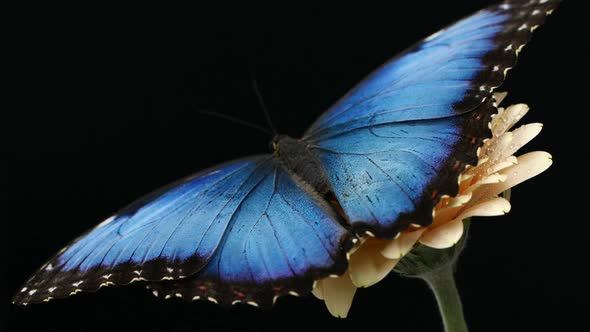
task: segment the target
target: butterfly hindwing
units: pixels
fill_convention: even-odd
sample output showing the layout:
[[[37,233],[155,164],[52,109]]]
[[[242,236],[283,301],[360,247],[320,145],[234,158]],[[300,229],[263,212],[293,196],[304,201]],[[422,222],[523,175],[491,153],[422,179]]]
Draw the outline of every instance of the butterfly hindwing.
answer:
[[[269,285],[275,282],[286,287],[304,288],[311,287],[312,279],[344,271],[346,265],[345,254],[350,238],[328,206],[311,197],[313,193],[304,189],[283,170],[272,156],[262,156],[235,161],[177,182],[158,191],[124,209],[73,242],[47,263],[31,278],[14,298],[14,302],[22,304],[39,302],[70,295],[80,291],[93,291],[108,284],[126,284],[138,280],[159,281],[186,278],[200,271],[213,271],[214,267],[220,267],[223,275],[234,272],[228,282],[235,282],[237,287],[263,281]],[[279,249],[290,250],[286,261],[278,259]],[[261,253],[244,266],[246,253]],[[207,280],[214,280],[214,272],[207,272]],[[260,236],[268,236],[277,242],[269,242]],[[271,269],[264,273],[265,264],[272,265]],[[306,251],[314,256],[301,255]]]
[[[492,91],[503,82],[506,71],[515,64],[517,54],[530,37],[531,33],[560,2],[555,0],[512,0],[483,10],[432,35],[384,65],[366,78],[318,119],[307,132],[304,139],[321,162],[334,193],[348,218],[358,232],[367,231],[380,237],[392,237],[409,223],[426,224],[432,222],[432,208],[443,194],[456,194],[458,176],[466,164],[476,162],[476,152],[483,139],[490,135],[489,127],[480,125],[496,111],[490,100]]]
[[[190,278],[151,284],[150,289],[154,290],[156,295],[166,298],[181,297],[186,300],[205,299],[222,304],[249,303],[257,306],[270,307],[281,294],[303,294],[311,291],[313,282],[331,274],[338,275],[343,273],[347,267],[346,252],[350,247],[351,242],[347,232],[337,222],[333,222],[338,218],[326,212],[332,210],[320,198],[310,194],[305,185],[292,178],[282,169],[276,167],[275,172],[262,181],[256,191],[243,202],[242,210],[236,214],[233,229],[229,232],[210,263],[201,271]]]
[[[325,168],[331,170],[326,174],[348,219],[358,233],[368,232],[372,235],[387,238],[406,228],[410,224],[431,220],[435,197],[439,192],[456,195],[457,178],[467,164],[477,163],[476,153],[483,140],[488,137],[487,125],[494,110],[493,99],[491,98],[475,110],[464,115],[427,121],[411,121],[399,123],[395,125],[383,125],[355,130],[344,136],[322,142],[321,146],[315,146],[316,152]],[[455,179],[454,183],[448,179]]]

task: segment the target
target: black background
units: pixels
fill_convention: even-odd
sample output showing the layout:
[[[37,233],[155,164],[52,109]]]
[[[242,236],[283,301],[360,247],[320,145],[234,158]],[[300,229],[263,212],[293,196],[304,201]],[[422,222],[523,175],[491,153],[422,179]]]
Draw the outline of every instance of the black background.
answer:
[[[139,285],[106,288],[97,294],[83,294],[64,300],[21,308],[9,304],[9,298],[35,269],[68,241],[139,196],[170,181],[225,160],[267,151],[268,136],[253,130],[197,114],[204,108],[263,124],[264,119],[251,88],[251,72],[255,73],[277,129],[296,137],[325,109],[370,71],[413,42],[493,1],[396,2],[393,7],[364,3],[324,11],[314,7],[283,3],[280,7],[243,10],[226,4],[222,9],[188,6],[117,3],[113,5],[31,5],[15,10],[14,43],[16,77],[8,83],[16,88],[1,114],[2,184],[3,201],[2,244],[0,330],[18,331],[33,329],[72,331],[146,330],[193,331],[236,329],[256,330],[354,329],[382,328],[393,331],[437,331],[441,328],[433,297],[421,282],[392,276],[374,287],[358,291],[348,320],[333,319],[320,301],[311,298],[283,298],[271,312],[242,306],[227,310],[208,303],[186,304],[178,300],[160,301]],[[576,326],[581,319],[587,283],[581,271],[587,261],[586,222],[586,167],[580,156],[587,152],[584,122],[578,116],[587,112],[584,93],[574,78],[584,77],[586,36],[581,33],[580,9],[567,0],[527,47],[502,90],[511,91],[507,103],[526,102],[533,108],[524,122],[544,122],[544,131],[525,150],[546,150],[554,154],[554,166],[547,172],[513,191],[513,212],[503,217],[475,220],[468,246],[460,262],[457,277],[471,331],[512,331]]]

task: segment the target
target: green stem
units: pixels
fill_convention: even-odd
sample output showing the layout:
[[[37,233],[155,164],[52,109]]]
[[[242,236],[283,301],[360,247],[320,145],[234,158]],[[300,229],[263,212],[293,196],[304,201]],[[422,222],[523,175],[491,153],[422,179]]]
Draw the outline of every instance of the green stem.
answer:
[[[453,273],[452,265],[448,265],[426,274],[420,276],[430,287],[434,292],[443,321],[445,330],[447,332],[469,332],[464,318],[462,305],[456,285]]]

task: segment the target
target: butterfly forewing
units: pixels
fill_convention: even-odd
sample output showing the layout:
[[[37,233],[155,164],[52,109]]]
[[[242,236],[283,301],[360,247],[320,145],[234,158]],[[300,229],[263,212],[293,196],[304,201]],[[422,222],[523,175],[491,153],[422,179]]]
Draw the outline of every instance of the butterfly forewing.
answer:
[[[15,296],[14,302],[22,304],[39,302],[71,295],[81,291],[93,291],[108,284],[126,284],[137,280],[157,281],[182,279],[204,270],[200,275],[209,282],[220,281],[209,289],[211,293],[231,300],[231,294],[223,295],[227,282],[244,292],[277,284],[282,288],[271,296],[284,294],[293,289],[310,289],[313,280],[329,274],[342,273],[346,266],[345,252],[350,245],[349,234],[339,223],[331,208],[317,199],[313,192],[292,180],[272,156],[259,156],[231,162],[180,181],[158,191],[122,210],[70,244],[38,271]],[[246,293],[250,301],[259,300],[256,296]]]
[[[320,161],[336,196],[346,215],[358,232],[367,232],[376,236],[390,238],[411,223],[426,225],[432,221],[432,208],[443,194],[456,194],[458,176],[465,166],[476,161],[476,149],[490,133],[487,122],[496,109],[490,98],[494,88],[502,84],[508,69],[514,66],[518,52],[528,40],[532,32],[560,2],[555,0],[513,0],[487,8],[432,35],[387,63],[370,75],[318,119],[307,132],[304,138]]]

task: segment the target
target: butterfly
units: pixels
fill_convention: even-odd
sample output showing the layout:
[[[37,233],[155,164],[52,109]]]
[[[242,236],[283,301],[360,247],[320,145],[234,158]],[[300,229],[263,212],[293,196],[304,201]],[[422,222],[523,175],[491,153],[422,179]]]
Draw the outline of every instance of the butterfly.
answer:
[[[432,223],[432,209],[443,195],[456,195],[459,176],[466,166],[477,162],[477,150],[491,134],[488,124],[496,109],[492,91],[503,83],[507,71],[515,64],[517,55],[532,33],[558,5],[559,0],[508,0],[480,11],[424,39],[397,56],[372,73],[319,117],[300,139],[279,135],[272,140],[272,153],[234,160],[177,181],[146,196],[119,211],[67,245],[35,273],[15,295],[12,301],[22,305],[66,297],[82,291],[95,291],[104,286],[127,284],[144,280],[155,295],[166,298],[179,297],[189,301],[203,299],[222,304],[246,303],[269,308],[281,295],[309,293],[317,280],[346,272],[349,252],[361,235],[390,239],[413,224],[423,226]]]

